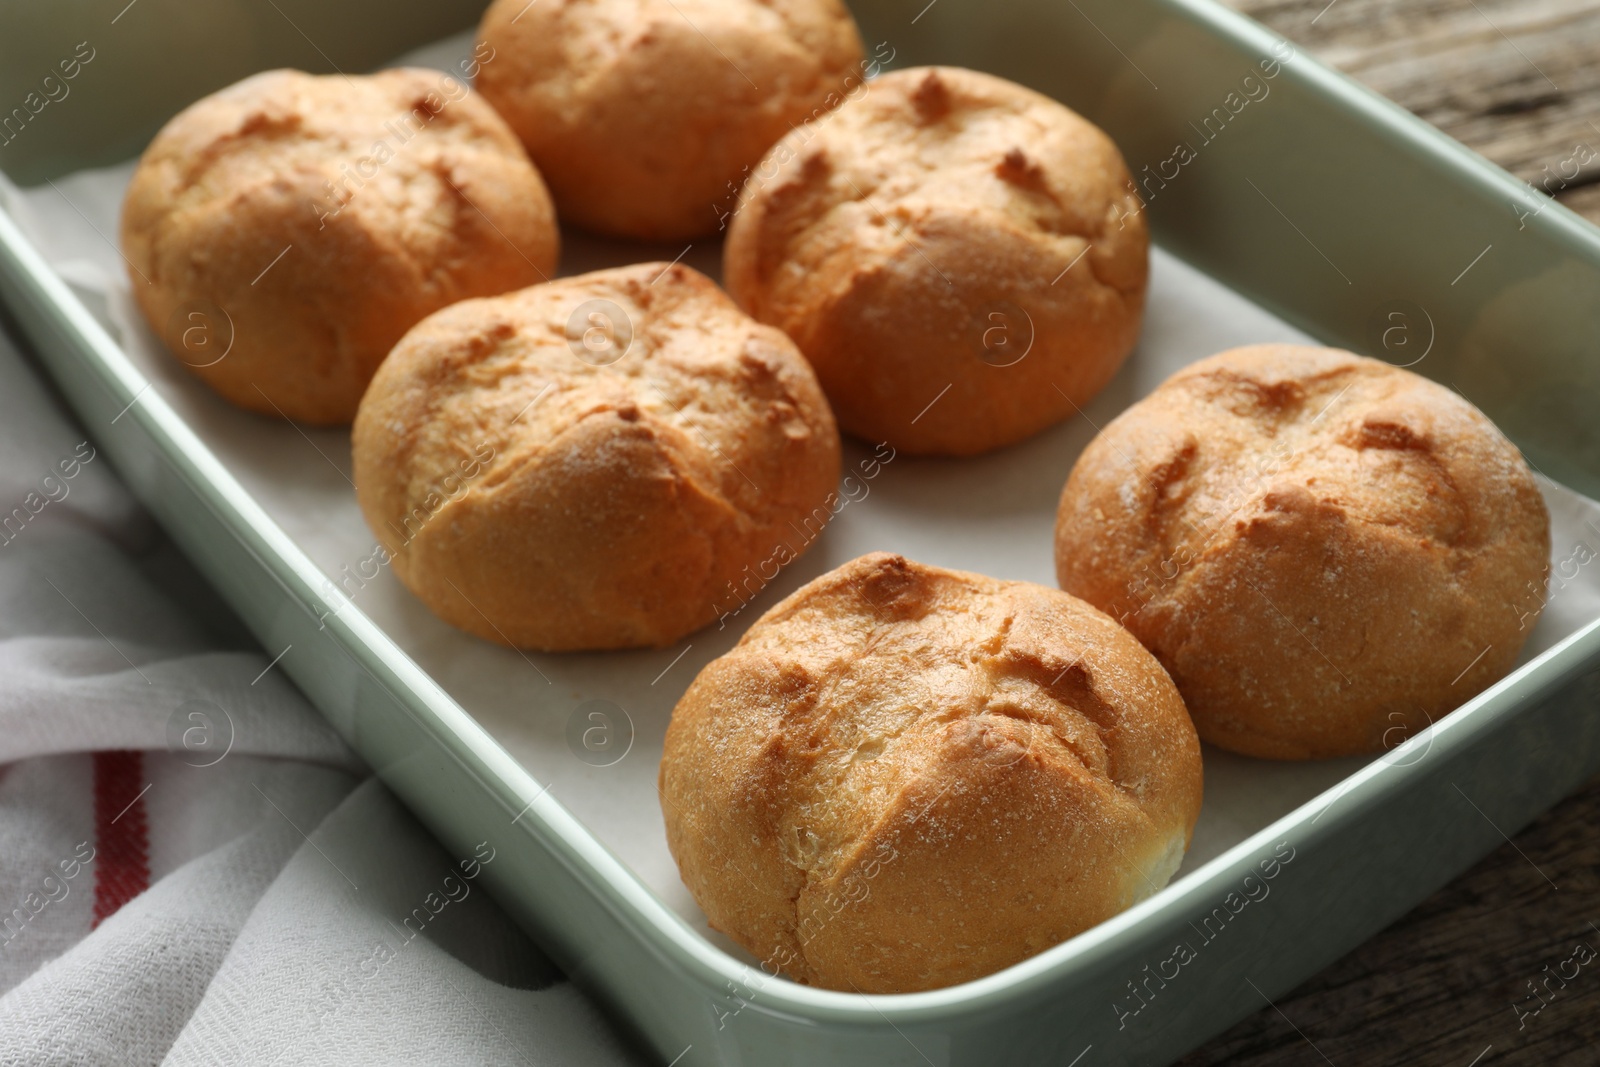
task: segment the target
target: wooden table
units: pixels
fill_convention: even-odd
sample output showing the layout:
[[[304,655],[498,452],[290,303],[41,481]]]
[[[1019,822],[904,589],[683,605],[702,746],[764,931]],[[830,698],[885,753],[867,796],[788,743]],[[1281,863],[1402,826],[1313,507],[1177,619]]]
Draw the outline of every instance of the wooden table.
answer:
[[[1600,787],[1597,782],[1565,801],[1400,921],[1319,975],[1179,1062],[1182,1067],[1279,1067],[1289,1065],[1448,1067],[1592,1067],[1600,1063]],[[1600,0],[1229,0],[1234,6],[1416,113],[1519,177],[1547,187],[1568,207],[1600,223]],[[1591,156],[1575,176],[1564,161]]]

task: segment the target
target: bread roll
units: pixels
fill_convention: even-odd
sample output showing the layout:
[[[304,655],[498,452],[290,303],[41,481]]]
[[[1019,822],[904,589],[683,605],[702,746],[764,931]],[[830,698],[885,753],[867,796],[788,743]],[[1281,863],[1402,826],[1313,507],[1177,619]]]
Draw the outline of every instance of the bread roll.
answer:
[[[597,232],[649,240],[684,239],[717,232],[746,174],[780,136],[859,90],[864,74],[861,42],[849,13],[838,0],[602,0],[583,4],[495,0],[485,13],[479,32],[482,61],[477,87],[509,121],[549,181],[563,220]]]
[[[1147,283],[1148,238],[1141,207],[1118,149],[1104,133],[1056,101],[1002,79],[954,67],[899,70],[871,81],[865,94],[788,135],[774,147],[747,184],[725,246],[725,281],[732,296],[753,316],[789,332],[816,369],[844,431],[912,454],[969,455],[1017,442],[1075,413],[1110,380],[1138,337]]]
[[[831,516],[841,460],[837,429],[815,378],[787,337],[744,316],[709,279],[683,266],[653,262],[566,278],[499,297],[460,302],[422,321],[403,338],[373,380],[353,426],[353,465],[358,501],[400,579],[442,619],[491,641],[549,651],[665,646],[736,607],[807,547]]]
[[[810,984],[873,993],[925,990],[971,980],[1027,958],[1100,922],[1163,886],[1180,864],[1199,810],[1202,788],[1199,745],[1177,692],[1155,659],[1109,618],[1073,597],[1047,587],[925,566],[881,552],[854,560],[803,587],[758,620],[734,649],[706,667],[679,701],[666,736],[659,780],[668,840],[685,882],[712,924],[761,959],[763,968]]]
[[[543,183],[505,123],[464,85],[434,70],[397,69],[366,76],[314,76],[287,69],[258,74],[194,103],[169,122],[147,148],[126,190],[120,236],[134,294],[152,328],[184,364],[230,402],[251,410],[314,424],[348,423],[377,365],[408,328],[428,314],[457,300],[522,288],[554,273],[558,242],[553,210]]]
[[[1181,692],[1203,740],[1246,755],[1283,759],[1311,759],[1380,751],[1404,741],[1506,674],[1540,612],[1550,549],[1549,519],[1541,494],[1519,453],[1482,413],[1452,391],[1408,371],[1334,349],[1262,344],[1223,352],[1185,368],[1104,428],[1075,464],[1061,498],[1055,537],[1060,586],[1121,620],[1162,661]]]

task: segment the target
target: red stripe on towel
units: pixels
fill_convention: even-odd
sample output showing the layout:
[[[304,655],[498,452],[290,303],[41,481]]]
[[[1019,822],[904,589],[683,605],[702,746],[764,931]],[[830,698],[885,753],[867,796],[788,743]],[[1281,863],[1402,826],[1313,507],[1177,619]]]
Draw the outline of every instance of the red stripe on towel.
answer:
[[[96,851],[94,860],[95,882],[93,922],[96,926],[149,886],[148,825],[143,792],[148,786],[143,780],[141,752],[115,749],[93,753]]]

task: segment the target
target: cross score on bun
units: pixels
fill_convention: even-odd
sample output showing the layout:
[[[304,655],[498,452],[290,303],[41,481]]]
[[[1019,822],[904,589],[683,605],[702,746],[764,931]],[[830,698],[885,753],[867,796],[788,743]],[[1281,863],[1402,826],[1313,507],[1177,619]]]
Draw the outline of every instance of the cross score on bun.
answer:
[[[549,181],[562,219],[599,232],[657,241],[716,233],[746,173],[778,138],[859,88],[866,69],[855,23],[839,0],[602,0],[582,4],[496,0],[483,15],[479,46],[492,50],[476,77],[478,88],[510,122]]]
[[[746,317],[709,279],[683,266],[651,262],[572,277],[494,298],[462,302],[433,315],[409,331],[380,369],[362,403],[353,428],[354,477],[359,504],[402,581],[442,619],[494,642],[552,651],[664,646],[711,621],[730,600],[729,588],[802,552],[829,517],[841,468],[836,426],[810,368],[785,336]]]
[[[730,294],[753,316],[789,332],[816,369],[844,431],[913,454],[968,455],[1017,442],[1073,414],[1110,380],[1138,338],[1147,282],[1148,238],[1140,204],[1118,149],[1103,132],[1059,103],[1008,81],[960,68],[936,67],[895,71],[871,81],[861,96],[786,135],[747,182],[726,243],[724,275]]]
[[[1517,449],[1477,409],[1450,390],[1406,370],[1337,350],[1284,344],[1233,349],[1186,367],[1107,426],[1078,459],[1060,499],[1055,555],[1061,587],[1118,618],[1159,658],[1177,684],[1203,740],[1248,755],[1285,759],[1323,758],[1393,748],[1508,672],[1541,608],[1550,547],[1549,518],[1541,494]]]
[[[1202,789],[1199,745],[1178,693],[1153,656],[1103,613],[1056,589],[931,567],[882,553],[861,557],[811,582],[762,616],[733,650],[705,667],[678,703],[666,736],[659,780],[668,841],[685,882],[711,922],[761,959],[765,970],[831,988],[883,993],[930,989],[970,980],[1020,961],[1104,920],[1161,887],[1178,868],[1198,813]]]
[[[169,122],[148,146],[129,184],[122,212],[121,241],[134,294],[152,328],[184,364],[230,402],[247,409],[315,424],[349,423],[375,369],[406,330],[427,315],[458,300],[516,289],[543,280],[555,270],[558,242],[553,209],[543,182],[505,122],[464,84],[436,71],[400,68],[367,76],[314,76],[286,69],[261,73],[194,103]]]

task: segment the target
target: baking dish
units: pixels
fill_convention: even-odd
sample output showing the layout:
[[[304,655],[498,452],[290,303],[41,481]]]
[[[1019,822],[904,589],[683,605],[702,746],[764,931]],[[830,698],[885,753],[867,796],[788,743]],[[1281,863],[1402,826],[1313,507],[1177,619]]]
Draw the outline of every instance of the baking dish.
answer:
[[[1596,624],[1581,628],[1440,723],[1221,853],[1136,908],[1025,963],[968,985],[917,995],[871,997],[798,987],[726,952],[661,899],[363,612],[328,592],[327,577],[162,397],[7,217],[0,217],[0,294],[88,428],[129,482],[307,694],[448,847],[467,853],[488,836],[504,860],[485,873],[501,903],[664,1062],[738,1064],[1164,1063],[1259,1007],[1386,925],[1600,767]],[[1014,0],[981,6],[855,3],[866,41],[891,43],[896,67],[938,61],[993,71],[1055,96],[1108,129],[1128,157],[1162,247],[1313,336],[1360,351],[1422,357],[1414,369],[1455,386],[1494,418],[1543,474],[1591,496],[1600,495],[1600,352],[1600,231],[1246,19],[1205,0]],[[198,16],[166,0],[139,0],[121,12],[34,14],[0,48],[26,50],[6,71],[46,70],[87,40],[94,54],[63,97],[35,114],[0,152],[0,161],[18,181],[33,182],[135,154],[161,119],[203,92],[267,65],[362,69],[476,19],[474,4],[345,4],[327,14],[298,3],[259,13],[206,4]],[[31,90],[11,73],[3,90],[21,102]]]

